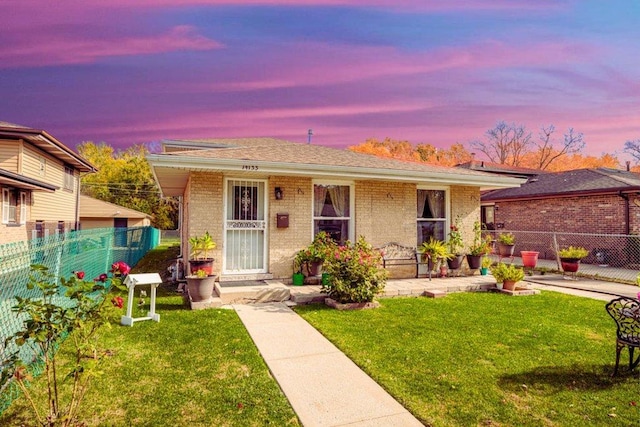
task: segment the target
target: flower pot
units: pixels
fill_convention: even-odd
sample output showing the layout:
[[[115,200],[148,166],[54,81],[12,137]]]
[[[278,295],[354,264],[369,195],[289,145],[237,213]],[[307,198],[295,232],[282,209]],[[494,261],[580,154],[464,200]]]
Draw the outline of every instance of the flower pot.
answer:
[[[482,257],[481,255],[467,255],[466,258],[470,269],[479,269],[481,265],[481,261]]]
[[[321,280],[321,284],[324,286],[329,286],[331,282],[331,277],[329,273],[322,273]]]
[[[503,288],[503,283],[501,282],[497,283],[496,282],[496,287],[497,289],[502,290]]]
[[[481,267],[480,270],[480,274],[483,275],[487,275],[488,273],[488,268]]]
[[[189,260],[190,272],[193,276],[200,270],[204,270],[208,276],[213,274],[213,266],[214,258],[206,258],[208,259]]]
[[[455,255],[452,259],[448,259],[447,262],[449,269],[455,270],[461,268],[462,263],[464,258],[464,255]]]
[[[190,298],[192,302],[198,302],[207,301],[211,299],[213,295],[215,280],[216,276],[208,276],[203,278],[195,277],[187,277],[187,287]]]
[[[301,273],[294,273],[293,276],[293,285],[296,286],[302,286],[304,283],[304,275]]]
[[[312,262],[307,262],[306,264],[307,276],[309,277],[320,276],[322,271],[322,261],[316,261]]]
[[[563,271],[568,272],[574,273],[578,271],[580,263],[580,259],[578,258],[560,258]]]
[[[503,289],[512,291],[515,290],[516,284],[518,282],[509,280],[504,280],[503,285]]]
[[[522,262],[524,267],[526,267],[535,268],[537,261],[539,253],[540,252],[532,251],[521,251]]]
[[[498,243],[498,251],[500,256],[503,257],[511,257],[513,256],[514,250],[515,245],[509,245],[501,243]]]

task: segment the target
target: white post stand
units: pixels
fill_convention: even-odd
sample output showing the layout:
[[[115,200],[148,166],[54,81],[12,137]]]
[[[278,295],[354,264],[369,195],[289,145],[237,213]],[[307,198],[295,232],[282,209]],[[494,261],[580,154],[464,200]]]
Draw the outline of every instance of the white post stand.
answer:
[[[156,293],[157,286],[163,282],[158,273],[146,273],[142,274],[129,274],[126,278],[124,282],[128,289],[128,295],[126,315],[121,317],[121,324],[127,326],[132,326],[135,321],[152,320],[159,322],[160,318],[160,315],[155,313]],[[150,285],[151,289],[150,306],[150,310],[145,317],[132,318],[132,311],[134,296],[135,285]]]

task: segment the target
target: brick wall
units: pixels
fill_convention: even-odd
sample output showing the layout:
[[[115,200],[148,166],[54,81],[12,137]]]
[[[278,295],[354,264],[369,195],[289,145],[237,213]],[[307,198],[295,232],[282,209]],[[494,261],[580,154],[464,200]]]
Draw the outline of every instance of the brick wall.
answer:
[[[549,231],[586,233],[625,234],[625,200],[617,195],[596,195],[592,196],[501,202],[496,203],[495,219],[497,224],[504,224],[504,229],[511,230],[542,231]],[[635,203],[630,203],[632,231],[640,231],[640,209]]]
[[[473,241],[473,226],[476,221],[480,221],[480,195],[479,188],[475,187],[452,186],[450,190],[451,212],[451,223],[454,224],[457,218],[459,224],[465,246],[465,248],[471,245]]]

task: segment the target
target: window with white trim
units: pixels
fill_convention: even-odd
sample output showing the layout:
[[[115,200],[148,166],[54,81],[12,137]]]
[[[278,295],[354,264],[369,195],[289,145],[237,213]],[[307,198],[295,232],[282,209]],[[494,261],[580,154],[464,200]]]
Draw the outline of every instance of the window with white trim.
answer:
[[[446,236],[445,230],[447,221],[447,212],[446,205],[447,199],[445,190],[439,190],[417,189],[417,245],[420,246],[423,242],[428,241],[432,236],[434,239],[444,241]]]
[[[73,191],[74,187],[74,179],[75,177],[73,168],[66,166],[65,167],[64,182],[63,189]]]
[[[314,235],[321,231],[326,231],[338,244],[344,244],[350,237],[351,219],[351,202],[352,190],[350,185],[320,184],[314,184],[313,211],[313,215]]]
[[[6,188],[2,188],[2,224],[15,224],[17,221],[17,207],[18,205],[17,194],[15,190]]]

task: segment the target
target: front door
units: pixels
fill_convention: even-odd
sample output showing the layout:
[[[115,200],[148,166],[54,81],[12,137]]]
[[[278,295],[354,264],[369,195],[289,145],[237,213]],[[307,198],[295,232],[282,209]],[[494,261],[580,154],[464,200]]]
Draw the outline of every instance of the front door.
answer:
[[[227,179],[225,187],[226,194],[225,221],[225,249],[223,263],[223,274],[231,274],[266,273],[266,222],[265,218],[266,206],[266,181]]]

